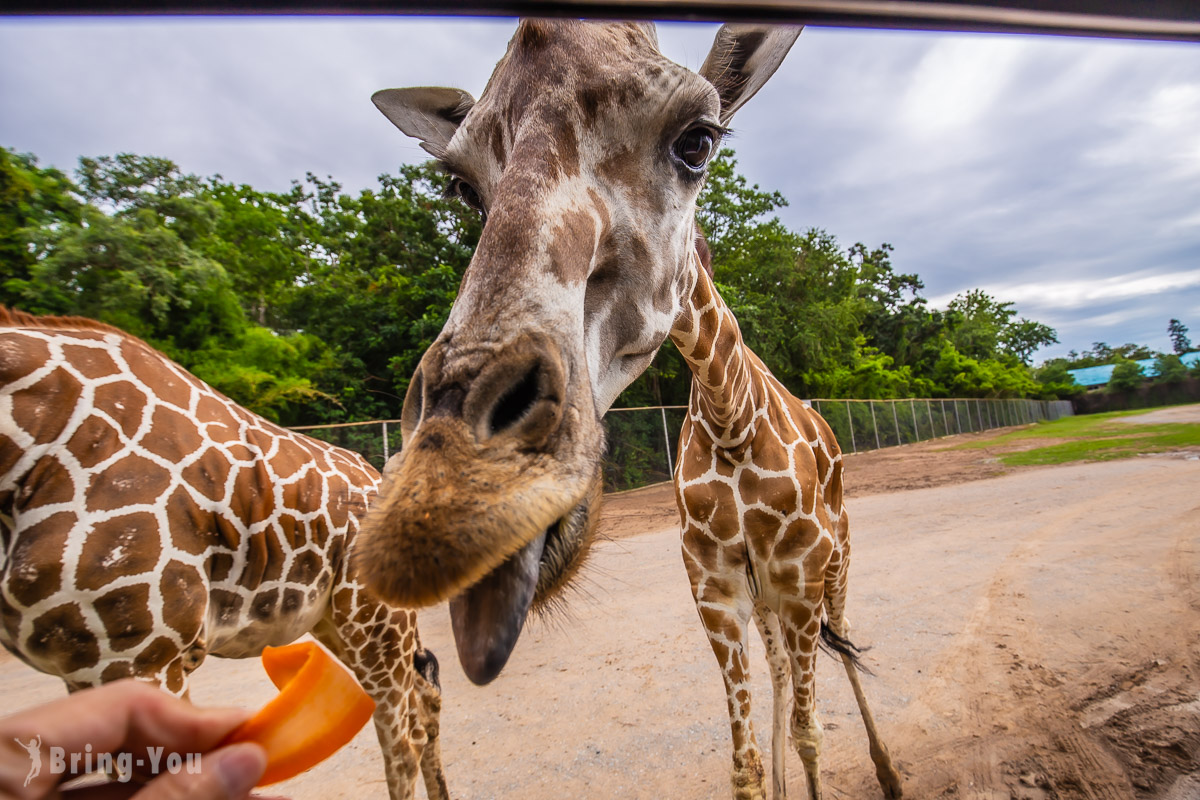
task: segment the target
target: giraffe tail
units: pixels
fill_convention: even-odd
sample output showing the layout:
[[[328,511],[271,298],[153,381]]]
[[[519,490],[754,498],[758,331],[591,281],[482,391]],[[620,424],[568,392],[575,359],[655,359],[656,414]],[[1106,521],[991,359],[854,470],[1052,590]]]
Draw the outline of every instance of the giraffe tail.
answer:
[[[870,648],[860,648],[847,638],[833,631],[826,620],[822,620],[819,643],[822,649],[834,657],[841,656],[848,660],[856,671],[869,675],[875,674],[860,660],[860,655]]]

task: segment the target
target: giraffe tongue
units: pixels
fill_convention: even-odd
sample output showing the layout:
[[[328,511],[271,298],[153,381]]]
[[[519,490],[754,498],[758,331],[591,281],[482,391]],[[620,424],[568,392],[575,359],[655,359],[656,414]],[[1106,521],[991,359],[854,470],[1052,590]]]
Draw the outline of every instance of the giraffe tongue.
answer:
[[[517,641],[533,599],[538,582],[540,561],[547,537],[543,533],[478,582],[450,601],[449,605],[453,632],[461,665],[472,682],[482,686],[492,681],[504,667]]]

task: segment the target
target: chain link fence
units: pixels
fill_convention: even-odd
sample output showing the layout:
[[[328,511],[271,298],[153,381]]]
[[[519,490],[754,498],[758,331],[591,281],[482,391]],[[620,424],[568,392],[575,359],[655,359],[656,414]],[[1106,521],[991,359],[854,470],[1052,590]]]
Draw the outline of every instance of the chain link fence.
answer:
[[[889,400],[818,400],[807,401],[829,424],[844,452],[854,453],[958,434],[1014,426],[1073,415],[1071,401],[1045,401],[1018,399],[911,399]],[[604,421],[607,430],[608,452],[604,467],[605,491],[621,491],[672,479],[680,430],[687,411],[685,406],[650,407],[611,409]],[[400,424],[397,419],[336,425],[299,427],[292,429],[358,452],[379,469],[401,446]]]

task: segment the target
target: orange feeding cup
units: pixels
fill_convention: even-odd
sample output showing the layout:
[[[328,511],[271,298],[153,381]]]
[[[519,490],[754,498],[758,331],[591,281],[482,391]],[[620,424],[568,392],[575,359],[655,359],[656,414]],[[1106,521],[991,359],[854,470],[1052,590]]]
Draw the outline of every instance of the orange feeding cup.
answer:
[[[258,785],[263,786],[290,778],[322,761],[347,744],[372,716],[375,704],[353,677],[322,648],[313,642],[301,642],[282,647],[266,647],[260,657],[266,672],[281,693],[222,741],[222,746],[240,742],[254,742],[264,747],[268,756],[268,766]]]

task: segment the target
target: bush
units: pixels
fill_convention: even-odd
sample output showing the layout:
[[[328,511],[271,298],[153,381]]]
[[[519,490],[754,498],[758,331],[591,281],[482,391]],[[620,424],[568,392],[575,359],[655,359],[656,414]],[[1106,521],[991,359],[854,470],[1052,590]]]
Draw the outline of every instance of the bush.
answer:
[[[1110,392],[1134,391],[1145,381],[1145,375],[1142,366],[1134,361],[1126,360],[1118,363],[1114,369],[1106,388]]]

